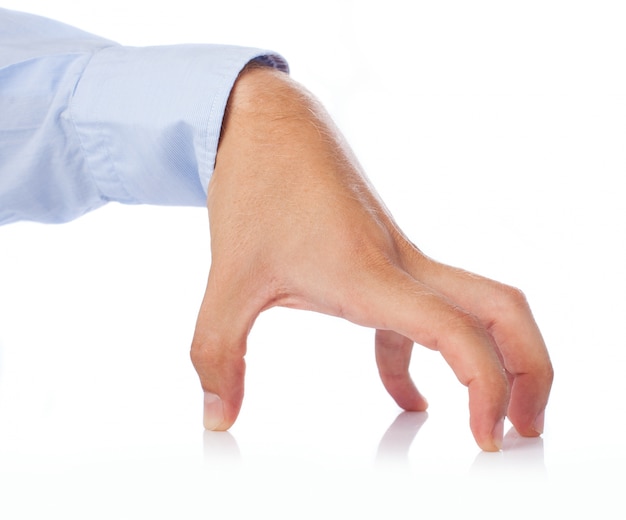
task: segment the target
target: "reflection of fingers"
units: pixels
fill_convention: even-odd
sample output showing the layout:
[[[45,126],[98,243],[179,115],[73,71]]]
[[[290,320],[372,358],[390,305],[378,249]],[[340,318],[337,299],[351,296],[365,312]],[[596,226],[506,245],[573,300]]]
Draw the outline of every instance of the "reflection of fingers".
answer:
[[[424,412],[405,412],[399,414],[380,440],[378,448],[377,459],[380,461],[396,459],[406,461],[408,457],[411,445],[422,426],[428,417],[428,414]]]
[[[191,350],[191,359],[198,374],[205,395],[204,402],[204,427],[209,430],[226,430],[235,422],[242,404],[244,388],[246,340],[256,314],[250,312],[246,313],[244,306],[238,307],[236,299],[229,297],[229,293],[221,292],[210,275],[206,294],[199,314]]]
[[[427,283],[478,317],[492,335],[501,354],[503,363],[507,371],[512,377],[511,399],[507,414],[521,435],[536,436],[543,431],[543,416],[553,380],[553,370],[545,343],[533,317],[525,297],[521,291],[506,285],[468,273],[462,270],[436,263],[420,261],[420,275]]]
[[[413,344],[413,341],[393,331],[387,330],[377,330],[375,342],[376,359],[380,376],[384,386],[400,407],[410,411],[425,411],[428,405],[427,401],[418,391],[409,373],[409,366]]]
[[[369,289],[375,298],[367,298],[371,305],[368,309],[375,328],[395,331],[411,340],[439,351],[455,373],[460,382],[469,388],[471,427],[475,438],[480,447],[491,452],[500,448],[502,439],[502,420],[505,414],[509,396],[507,378],[496,353],[496,348],[491,337],[477,318],[452,303],[448,299],[426,287],[403,271],[395,268],[388,268],[382,277],[376,277]]]

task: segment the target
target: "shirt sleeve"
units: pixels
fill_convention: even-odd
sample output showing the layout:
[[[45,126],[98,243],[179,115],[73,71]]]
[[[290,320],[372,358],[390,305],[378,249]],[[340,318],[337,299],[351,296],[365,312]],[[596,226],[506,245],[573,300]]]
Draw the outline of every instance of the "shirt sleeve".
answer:
[[[0,188],[0,224],[21,220],[48,222],[66,222],[111,200],[131,204],[205,205],[207,186],[213,171],[224,111],[232,87],[241,69],[253,59],[288,72],[288,66],[281,56],[263,49],[218,45],[186,45],[151,47],[126,47],[47,19],[0,9]]]

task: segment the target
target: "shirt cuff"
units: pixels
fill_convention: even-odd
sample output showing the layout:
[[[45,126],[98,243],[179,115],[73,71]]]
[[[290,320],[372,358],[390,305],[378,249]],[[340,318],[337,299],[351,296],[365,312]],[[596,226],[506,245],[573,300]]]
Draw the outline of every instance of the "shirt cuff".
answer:
[[[205,205],[208,184],[213,171],[225,108],[232,87],[239,73],[248,62],[255,60],[288,73],[287,61],[275,53],[252,48],[217,45],[179,45],[175,46],[138,48],[115,46],[98,51],[87,66],[75,91],[70,107],[70,113],[89,168],[103,199],[133,204],[143,203],[167,205]]]

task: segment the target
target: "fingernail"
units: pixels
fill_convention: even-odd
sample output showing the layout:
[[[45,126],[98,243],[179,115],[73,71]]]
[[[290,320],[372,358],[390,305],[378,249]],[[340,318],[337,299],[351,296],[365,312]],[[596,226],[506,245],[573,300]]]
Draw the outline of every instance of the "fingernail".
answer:
[[[503,418],[497,422],[492,431],[492,438],[495,445],[498,451],[502,449],[504,432],[504,418]]]
[[[215,430],[224,420],[224,414],[223,403],[220,397],[213,393],[205,392],[204,397],[204,412],[203,421],[205,429],[210,430]]]
[[[543,411],[539,413],[535,420],[533,424],[533,429],[540,435],[542,434],[544,430],[545,414],[545,410],[543,410]]]

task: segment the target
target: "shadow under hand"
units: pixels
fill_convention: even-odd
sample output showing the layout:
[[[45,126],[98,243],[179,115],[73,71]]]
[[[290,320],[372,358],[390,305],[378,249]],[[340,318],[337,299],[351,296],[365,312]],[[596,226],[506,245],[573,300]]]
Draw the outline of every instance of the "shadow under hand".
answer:
[[[400,413],[385,433],[379,443],[376,459],[376,466],[397,467],[409,467],[409,450],[414,439],[428,417],[427,412],[409,412],[405,411]]]
[[[546,474],[544,459],[544,446],[542,437],[523,437],[512,426],[503,439],[503,447],[501,452],[495,453],[479,452],[471,468],[471,473],[501,475],[503,471],[513,473],[518,476],[527,475],[537,476]]]
[[[241,463],[241,454],[236,440],[230,432],[226,431],[211,431],[205,430],[203,433],[203,451],[205,465],[221,469],[238,467]]]

